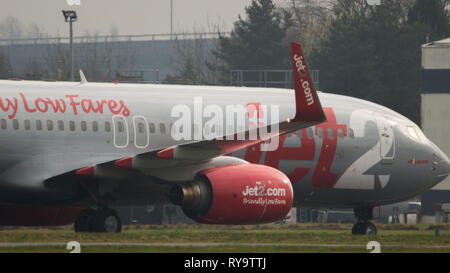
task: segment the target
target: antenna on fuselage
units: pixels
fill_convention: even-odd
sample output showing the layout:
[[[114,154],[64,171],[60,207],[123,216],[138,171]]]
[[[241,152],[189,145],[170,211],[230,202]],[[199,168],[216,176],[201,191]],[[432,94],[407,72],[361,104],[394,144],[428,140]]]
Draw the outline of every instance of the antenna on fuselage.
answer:
[[[82,70],[80,68],[79,72],[81,84],[86,83],[88,82]]]

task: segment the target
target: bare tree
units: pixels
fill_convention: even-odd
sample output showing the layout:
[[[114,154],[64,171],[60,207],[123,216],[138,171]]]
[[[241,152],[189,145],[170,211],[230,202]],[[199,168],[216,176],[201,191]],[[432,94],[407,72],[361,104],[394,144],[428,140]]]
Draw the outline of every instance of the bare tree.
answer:
[[[290,40],[294,40],[302,42],[305,54],[309,54],[312,50],[317,42],[323,38],[331,21],[331,17],[334,1],[332,0],[289,0],[288,4],[290,7],[294,16],[294,26],[288,33],[288,37]]]
[[[194,34],[180,34],[176,35],[172,44],[175,54],[168,56],[172,68],[176,71],[176,75],[173,77],[169,76],[166,80],[167,83],[194,84],[213,85],[219,84],[221,73],[218,68],[221,61],[214,53],[218,45],[218,39],[205,37],[205,33],[222,33],[220,24],[213,25],[209,23],[207,32],[203,29],[195,29],[192,33]]]
[[[23,38],[24,34],[24,27],[22,23],[15,17],[12,16],[8,16],[0,22],[0,37],[4,39],[16,39]]]
[[[67,45],[58,41],[55,43],[50,43],[46,44],[45,55],[44,59],[46,68],[51,78],[55,80],[68,80],[70,75],[70,65],[69,61],[70,57],[68,47]]]

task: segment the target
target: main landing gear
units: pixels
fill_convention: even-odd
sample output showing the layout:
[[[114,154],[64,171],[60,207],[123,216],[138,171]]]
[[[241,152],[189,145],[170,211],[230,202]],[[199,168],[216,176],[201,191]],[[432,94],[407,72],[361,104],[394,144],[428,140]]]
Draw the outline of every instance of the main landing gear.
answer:
[[[110,208],[103,208],[96,210],[89,208],[80,211],[74,223],[74,228],[75,232],[121,232],[122,226],[121,221],[115,210]]]
[[[357,235],[376,235],[377,231],[376,226],[372,223],[369,221],[373,216],[373,207],[367,206],[363,207],[355,208],[354,211],[357,222],[353,225],[352,232],[352,234]]]

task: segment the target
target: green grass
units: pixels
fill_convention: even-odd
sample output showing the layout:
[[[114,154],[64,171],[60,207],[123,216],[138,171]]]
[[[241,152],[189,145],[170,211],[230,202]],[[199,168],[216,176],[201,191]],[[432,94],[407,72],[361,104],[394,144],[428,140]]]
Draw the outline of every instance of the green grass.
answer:
[[[222,226],[202,225],[164,225],[126,226],[122,233],[115,234],[97,233],[74,233],[71,226],[54,228],[3,228],[0,232],[0,243],[20,243],[39,242],[44,243],[55,242],[62,243],[72,241],[81,242],[82,252],[243,252],[247,253],[256,252],[369,252],[365,246],[369,241],[377,241],[381,244],[382,252],[450,252],[450,225],[441,225],[440,237],[435,237],[434,226],[426,225],[378,225],[378,235],[374,236],[351,235],[351,225],[345,224],[340,225],[336,224],[323,225],[315,224],[297,224],[295,225]],[[53,246],[24,246],[0,247],[0,252],[68,252],[63,244]],[[83,246],[83,243],[113,243],[111,242],[128,243],[219,243],[228,245],[198,246],[179,245],[173,246],[148,246],[139,245],[135,246],[123,245],[119,246],[87,245]],[[276,244],[267,246],[243,245],[231,245],[235,244],[262,244]],[[324,244],[342,244],[346,246],[324,246]],[[441,246],[446,248],[425,248],[430,246]],[[285,244],[303,244],[300,246],[290,246]],[[319,244],[319,246],[309,246],[304,244]],[[400,246],[410,246],[404,249]]]

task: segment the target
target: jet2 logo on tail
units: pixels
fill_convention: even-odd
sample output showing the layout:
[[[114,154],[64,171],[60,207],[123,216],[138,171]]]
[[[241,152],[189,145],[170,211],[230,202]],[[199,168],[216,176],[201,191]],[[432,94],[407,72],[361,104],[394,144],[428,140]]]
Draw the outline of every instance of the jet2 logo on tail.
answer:
[[[308,106],[314,104],[314,99],[311,92],[309,80],[305,80],[301,79],[307,76],[306,67],[303,61],[303,56],[298,56],[296,53],[293,58],[294,58],[295,63],[299,77],[300,77],[301,85],[303,89],[307,103]]]
[[[300,57],[296,54],[294,55],[294,59],[297,69],[297,73],[298,71],[299,75],[301,78],[306,76],[306,72],[306,67],[303,62],[303,58],[301,55]],[[305,71],[305,72],[301,72],[304,71]]]

